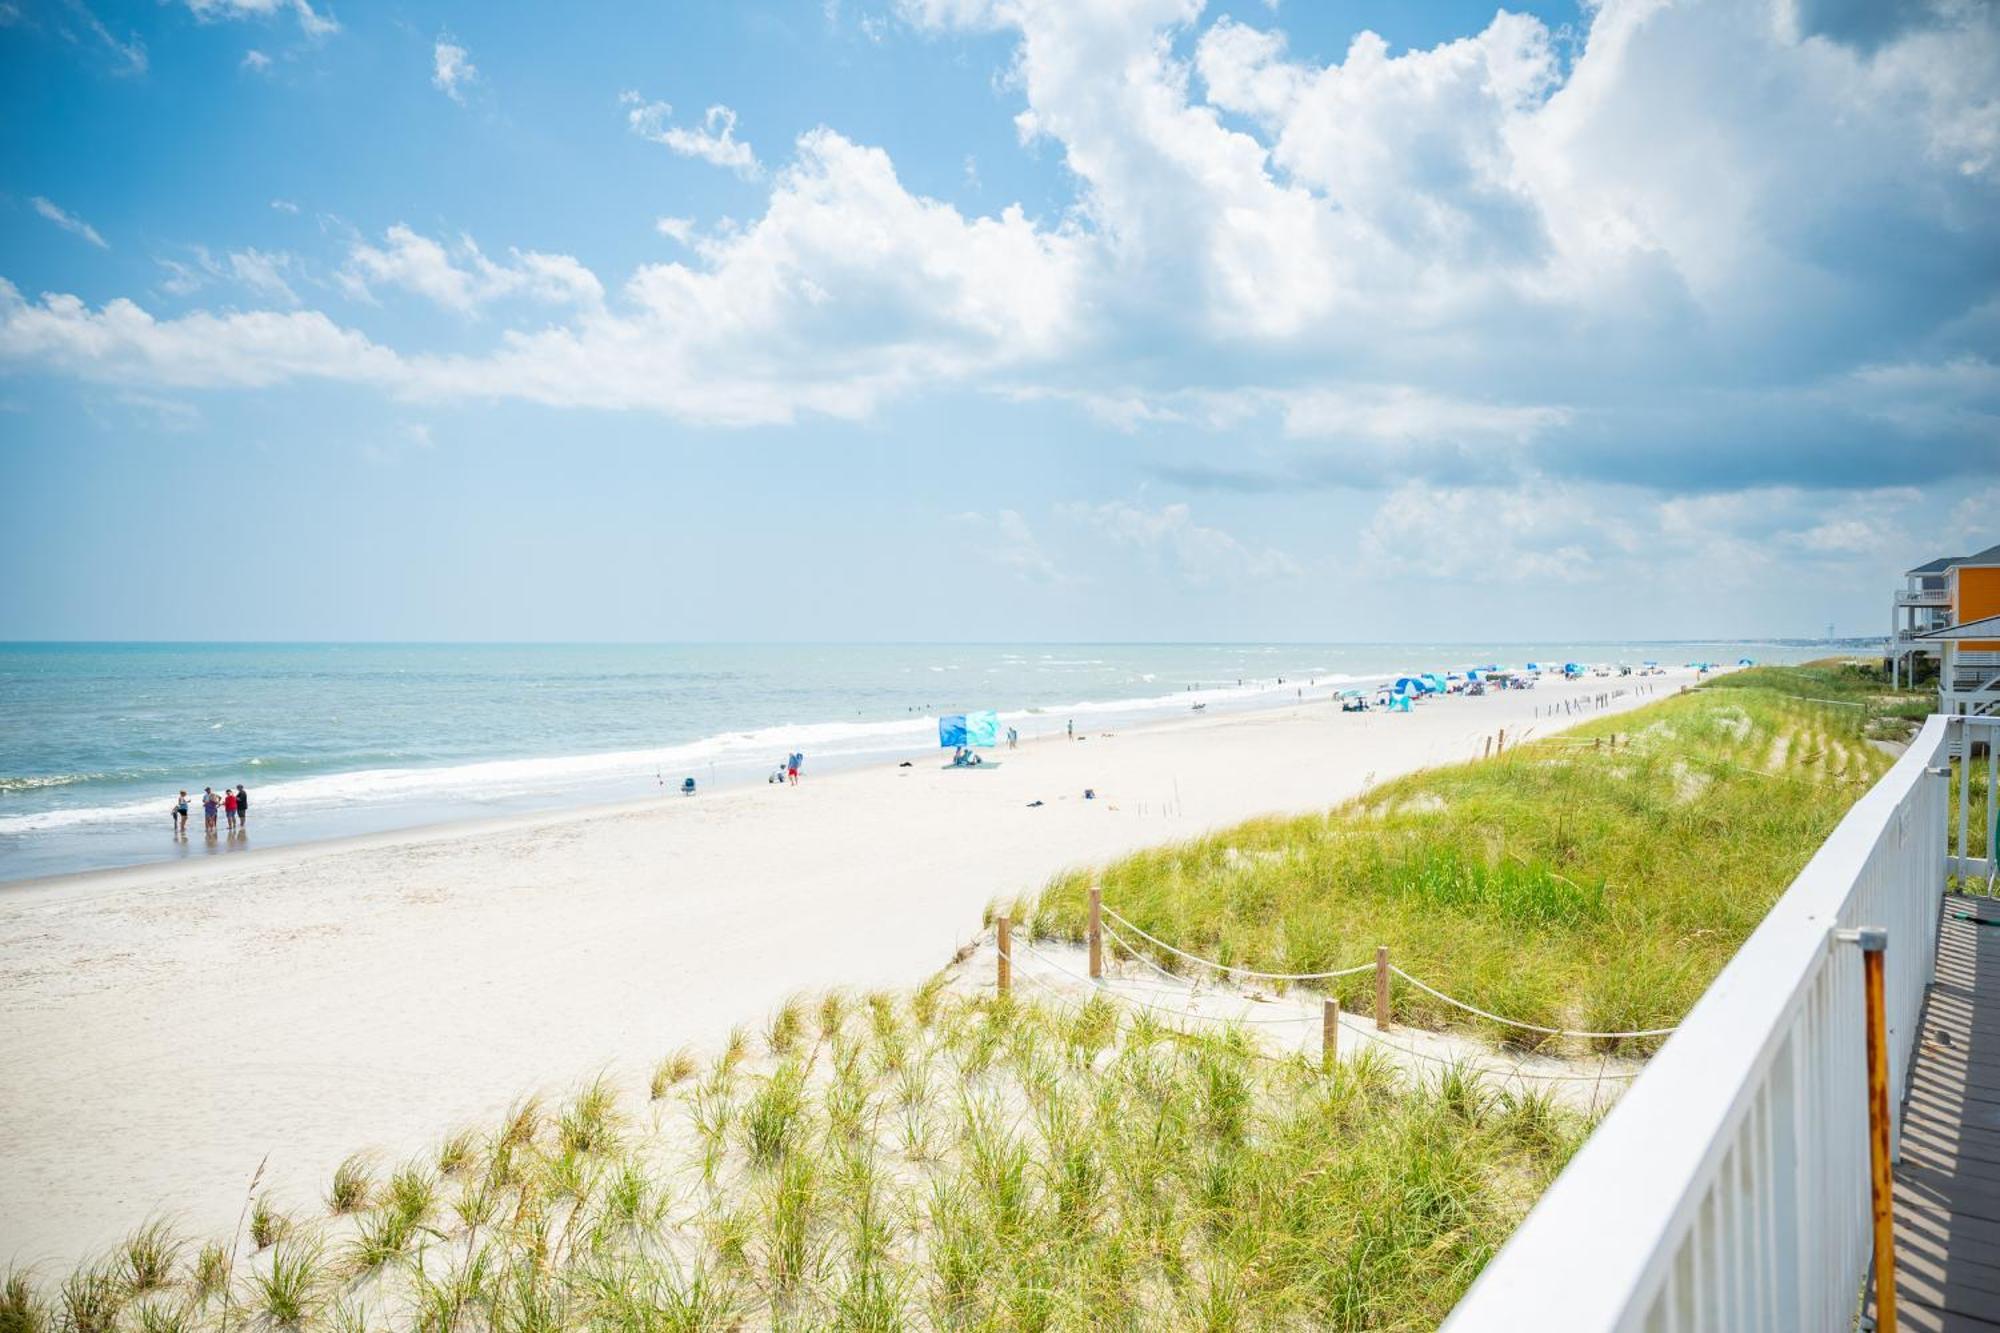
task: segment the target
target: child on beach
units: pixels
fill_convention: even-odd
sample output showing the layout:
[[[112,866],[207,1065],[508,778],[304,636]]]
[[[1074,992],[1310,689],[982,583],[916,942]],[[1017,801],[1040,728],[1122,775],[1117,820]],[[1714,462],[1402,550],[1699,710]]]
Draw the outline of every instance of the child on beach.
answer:
[[[237,803],[234,791],[229,789],[225,788],[222,804],[228,829],[233,833],[237,827]]]
[[[800,771],[803,760],[802,752],[795,752],[789,755],[787,765],[787,774],[790,785],[798,786]]]

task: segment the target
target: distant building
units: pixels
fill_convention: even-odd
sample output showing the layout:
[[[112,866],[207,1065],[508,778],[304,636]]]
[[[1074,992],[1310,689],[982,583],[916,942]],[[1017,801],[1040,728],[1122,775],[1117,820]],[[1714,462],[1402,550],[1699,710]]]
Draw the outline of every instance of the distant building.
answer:
[[[1888,654],[1892,679],[1898,683],[1913,682],[1920,659],[1928,657],[1938,661],[1941,713],[2000,714],[2000,543],[1972,555],[1937,559],[1905,572],[1905,586],[1894,596]]]

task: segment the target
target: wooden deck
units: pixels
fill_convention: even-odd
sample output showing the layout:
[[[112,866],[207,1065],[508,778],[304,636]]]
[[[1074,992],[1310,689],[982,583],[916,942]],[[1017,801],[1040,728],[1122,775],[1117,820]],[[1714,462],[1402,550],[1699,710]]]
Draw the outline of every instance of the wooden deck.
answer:
[[[1898,1310],[1900,1326],[1911,1330],[2000,1331],[2000,900],[1945,896],[1935,983],[1927,1003],[1906,1112],[1895,1193]],[[1961,918],[1967,914],[1996,923],[1987,926]]]

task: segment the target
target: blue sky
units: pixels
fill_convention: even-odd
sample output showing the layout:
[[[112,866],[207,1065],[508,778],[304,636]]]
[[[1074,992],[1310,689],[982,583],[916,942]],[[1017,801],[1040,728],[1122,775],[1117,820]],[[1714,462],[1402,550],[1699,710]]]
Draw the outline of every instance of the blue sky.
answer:
[[[878,0],[728,5],[338,4],[309,0],[12,0],[0,4],[0,464],[0,638],[1524,638],[1878,631],[1895,570],[2000,538],[2000,18],[1991,4],[1607,0],[1502,11],[1474,4],[1133,0]]]

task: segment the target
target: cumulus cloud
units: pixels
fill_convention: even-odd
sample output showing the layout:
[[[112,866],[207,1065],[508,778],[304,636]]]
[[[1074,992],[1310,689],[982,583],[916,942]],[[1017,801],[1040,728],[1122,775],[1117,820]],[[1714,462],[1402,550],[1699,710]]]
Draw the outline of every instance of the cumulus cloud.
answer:
[[[1050,359],[1076,338],[1081,241],[1073,233],[1040,229],[1016,208],[974,219],[903,188],[886,154],[821,129],[801,137],[793,163],[775,177],[769,209],[753,224],[694,236],[690,260],[641,266],[610,298],[595,275],[572,257],[511,250],[505,260],[490,259],[469,236],[442,242],[398,223],[378,243],[355,241],[336,281],[356,299],[402,289],[466,315],[511,296],[569,308],[567,323],[508,332],[487,352],[456,355],[397,354],[320,315],[192,315],[160,321],[127,300],[93,311],[73,295],[26,303],[11,287],[0,316],[0,358],[97,376],[114,373],[165,383],[261,383],[306,374],[385,384],[411,397],[523,399],[554,405],[655,410],[698,421],[741,424],[790,421],[803,412],[852,418],[866,415],[885,397],[925,384],[960,381]],[[340,342],[348,351],[319,366],[271,354],[263,339],[212,336],[218,329]],[[198,251],[199,265],[169,265],[170,279],[209,273],[214,262]],[[222,364],[233,354],[247,359],[239,373]]]
[[[1521,468],[1635,466],[1667,484],[1766,450],[1778,476],[1812,475],[1812,447],[1770,430],[1784,403],[1807,401],[1815,428],[1842,439],[1840,484],[1869,484],[1902,461],[1844,443],[1868,430],[1860,385],[1842,377],[1928,336],[1955,353],[1992,326],[1995,144],[2000,144],[2000,12],[1951,0],[1905,5],[1917,18],[1873,27],[1865,51],[1786,27],[1791,3],[1607,1],[1590,9],[1584,45],[1567,67],[1539,21],[1503,12],[1476,35],[1398,54],[1366,31],[1328,65],[1292,57],[1281,32],[1224,17],[1203,25],[1200,0],[904,0],[904,16],[927,31],[1002,30],[1019,39],[1010,83],[1023,97],[1018,129],[1061,149],[1105,257],[1093,295],[1121,326],[1173,331],[1189,356],[1171,365],[1182,385],[1125,395],[1141,412],[1168,415],[1205,347],[1233,377],[1308,403],[1329,366],[1349,385],[1401,386],[1422,397],[1498,403],[1548,446],[1521,450]],[[1976,470],[1992,462],[1991,450],[1941,450],[1942,466]],[[1703,439],[1689,450],[1684,426],[1697,392]]]
[[[449,247],[400,223],[388,228],[382,246],[356,242],[338,279],[345,291],[359,299],[372,299],[377,288],[398,286],[459,314],[470,314],[485,304],[517,295],[546,304],[591,306],[602,301],[604,293],[600,281],[576,259],[566,255],[514,250],[505,264],[489,259],[470,237],[461,236]]]
[[[35,196],[29,202],[39,215],[63,230],[79,237],[101,249],[108,249],[109,245],[95,228],[88,222],[67,211],[45,197]]]
[[[404,378],[395,354],[316,311],[214,313],[203,311],[161,321],[128,299],[114,299],[95,311],[74,295],[50,294],[31,304],[11,282],[0,278],[0,360],[33,363],[95,381],[175,387],[261,387],[297,379],[321,378],[396,387]]]
[[[724,105],[709,106],[699,129],[671,125],[672,107],[665,102],[647,102],[636,90],[622,93],[620,102],[628,107],[627,122],[632,132],[647,140],[661,144],[677,154],[702,160],[736,172],[747,179],[756,179],[761,170],[750,145],[735,138],[736,112]]]
[[[262,73],[268,70],[272,63],[271,58],[262,51],[254,48],[246,51],[240,63],[240,68],[256,73]]]
[[[478,70],[471,60],[467,49],[442,34],[434,43],[432,83],[434,87],[443,92],[453,101],[464,104],[464,88],[478,80]]]

